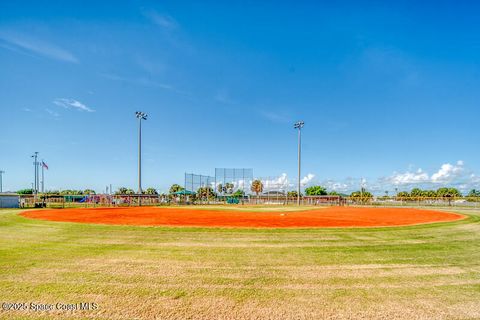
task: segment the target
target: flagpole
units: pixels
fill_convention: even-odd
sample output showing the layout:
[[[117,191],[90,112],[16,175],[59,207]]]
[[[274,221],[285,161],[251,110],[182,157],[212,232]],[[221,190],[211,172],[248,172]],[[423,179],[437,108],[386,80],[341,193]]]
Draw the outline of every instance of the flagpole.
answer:
[[[42,158],[42,165],[41,163],[42,171],[42,193],[44,193],[44,161]]]

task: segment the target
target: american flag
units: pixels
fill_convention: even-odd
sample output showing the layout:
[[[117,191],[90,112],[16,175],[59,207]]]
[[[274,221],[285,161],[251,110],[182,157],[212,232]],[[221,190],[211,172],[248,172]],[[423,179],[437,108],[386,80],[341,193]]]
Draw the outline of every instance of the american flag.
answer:
[[[49,169],[47,164],[46,164],[43,160],[41,164],[42,166],[42,167],[48,170]]]

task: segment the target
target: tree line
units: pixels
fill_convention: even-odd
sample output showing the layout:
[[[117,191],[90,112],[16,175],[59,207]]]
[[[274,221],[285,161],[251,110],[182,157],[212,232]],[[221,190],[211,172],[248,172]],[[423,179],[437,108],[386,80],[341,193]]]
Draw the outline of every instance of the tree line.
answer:
[[[389,197],[387,191],[385,196],[379,197],[385,199],[394,197],[406,200],[426,198],[459,198],[463,197],[462,193],[458,189],[454,188],[443,187],[435,190],[415,188],[410,191],[400,191],[395,196]],[[318,185],[314,185],[304,189],[305,196],[324,196],[328,195],[337,196],[349,197],[353,199],[369,199],[373,198],[373,194],[363,188],[348,194],[339,193],[335,191],[328,191],[325,187]],[[212,187],[201,187],[197,190],[193,190],[198,198],[213,198],[220,194],[235,197],[241,197],[245,196],[245,192],[241,189],[234,191],[234,186],[231,182],[223,184],[218,184],[215,191]],[[79,190],[71,189],[65,190],[52,190],[41,193],[44,195],[94,195],[97,193],[92,189]],[[264,186],[261,180],[257,179],[252,182],[250,189],[257,196],[264,192]],[[131,195],[138,194],[132,188],[121,187],[114,193],[117,195]],[[186,189],[178,184],[173,184],[169,190],[169,194],[172,195]],[[465,195],[466,198],[480,198],[480,190],[473,189]],[[158,191],[155,188],[151,187],[144,190],[142,194],[151,195],[159,195]],[[33,189],[21,189],[16,192],[21,195],[33,194]],[[287,197],[297,197],[297,191],[287,191]],[[300,196],[304,196],[301,192]]]

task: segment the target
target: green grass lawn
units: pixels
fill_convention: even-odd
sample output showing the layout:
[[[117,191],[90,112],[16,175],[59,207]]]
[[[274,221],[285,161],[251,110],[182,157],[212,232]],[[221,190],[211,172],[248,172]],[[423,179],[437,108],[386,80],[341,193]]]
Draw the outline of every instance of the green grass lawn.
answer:
[[[43,304],[94,302],[100,307],[95,311],[0,311],[1,319],[170,319],[311,319],[315,318],[354,319],[480,319],[480,211],[453,209],[457,212],[468,214],[469,218],[461,221],[408,227],[351,229],[229,229],[103,226],[31,220],[18,216],[19,210],[0,210],[0,302],[45,303]]]

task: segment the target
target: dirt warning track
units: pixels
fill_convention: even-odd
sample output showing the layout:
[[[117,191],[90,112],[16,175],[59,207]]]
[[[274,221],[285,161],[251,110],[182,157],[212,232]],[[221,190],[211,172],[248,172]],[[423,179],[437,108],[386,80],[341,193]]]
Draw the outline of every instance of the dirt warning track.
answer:
[[[219,210],[181,208],[137,207],[130,207],[126,208],[93,208],[71,209],[36,210],[21,212],[22,217],[52,221],[119,225],[154,226],[182,226],[215,227],[294,228],[329,227],[364,227],[401,226],[428,223],[453,221],[463,219],[463,215],[452,213],[428,210],[405,208],[338,207],[331,207],[300,211],[259,211]]]

